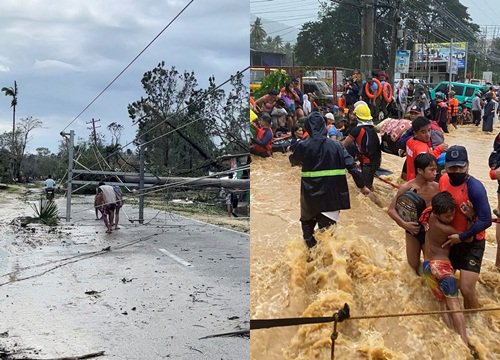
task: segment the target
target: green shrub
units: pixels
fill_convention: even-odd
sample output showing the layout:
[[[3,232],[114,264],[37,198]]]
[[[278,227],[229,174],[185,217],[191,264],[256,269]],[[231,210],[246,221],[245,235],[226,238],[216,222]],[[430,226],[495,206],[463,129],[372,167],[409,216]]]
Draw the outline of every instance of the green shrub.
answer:
[[[255,98],[257,99],[264,95],[268,93],[269,90],[274,89],[279,90],[288,82],[292,80],[285,70],[275,70],[267,75],[262,79],[261,86],[255,93]]]
[[[39,207],[36,206],[36,204],[31,204],[31,205],[35,212],[37,220],[49,226],[56,226],[58,223],[58,209],[56,204],[53,200],[46,201],[41,197]]]

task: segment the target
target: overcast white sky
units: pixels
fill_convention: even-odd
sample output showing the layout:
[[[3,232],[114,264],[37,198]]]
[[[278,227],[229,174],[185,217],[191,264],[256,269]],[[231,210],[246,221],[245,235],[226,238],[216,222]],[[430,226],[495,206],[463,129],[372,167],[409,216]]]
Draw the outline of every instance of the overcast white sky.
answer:
[[[18,85],[17,119],[30,115],[43,121],[45,128],[34,131],[29,151],[33,152],[38,147],[47,147],[55,153],[61,138],[59,133],[168,23],[190,0],[44,0],[2,0],[0,15],[0,87],[12,87],[15,79]],[[200,87],[206,87],[209,76],[214,75],[217,83],[222,83],[233,74],[249,65],[249,2],[237,0],[195,0],[187,9],[125,73],[69,129],[75,130],[77,138],[88,138],[87,123],[92,117],[101,119],[101,130],[109,141],[110,136],[105,127],[112,122],[118,122],[126,127],[121,143],[125,143],[133,139],[135,132],[127,112],[127,105],[144,95],[140,81],[144,72],[152,69],[163,59],[169,68],[173,65],[180,71],[194,71]],[[11,131],[12,125],[11,98],[0,93],[0,132]]]

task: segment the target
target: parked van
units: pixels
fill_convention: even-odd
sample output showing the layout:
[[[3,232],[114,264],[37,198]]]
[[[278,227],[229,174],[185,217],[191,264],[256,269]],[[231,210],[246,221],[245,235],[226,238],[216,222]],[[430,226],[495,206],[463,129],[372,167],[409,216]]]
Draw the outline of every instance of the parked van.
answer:
[[[458,102],[461,103],[467,98],[466,106],[470,109],[471,107],[472,100],[476,91],[479,90],[485,93],[488,89],[488,86],[470,84],[458,82],[451,82],[451,88],[455,93],[455,98],[457,98]],[[430,97],[434,101],[436,92],[440,92],[444,94],[448,94],[449,81],[437,83],[434,88],[430,90]]]

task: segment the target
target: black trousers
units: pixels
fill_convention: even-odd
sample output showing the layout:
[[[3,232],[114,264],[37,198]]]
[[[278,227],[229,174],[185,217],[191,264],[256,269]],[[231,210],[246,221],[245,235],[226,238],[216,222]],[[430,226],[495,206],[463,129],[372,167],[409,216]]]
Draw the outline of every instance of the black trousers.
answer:
[[[336,223],[335,221],[321,214],[315,218],[310,220],[303,221],[305,220],[301,220],[301,223],[303,235],[304,240],[308,240],[312,238],[313,236],[315,226],[318,224],[319,229],[325,228]]]
[[[479,125],[481,120],[481,111],[479,110],[473,110],[472,112],[473,118],[473,122],[475,125]]]

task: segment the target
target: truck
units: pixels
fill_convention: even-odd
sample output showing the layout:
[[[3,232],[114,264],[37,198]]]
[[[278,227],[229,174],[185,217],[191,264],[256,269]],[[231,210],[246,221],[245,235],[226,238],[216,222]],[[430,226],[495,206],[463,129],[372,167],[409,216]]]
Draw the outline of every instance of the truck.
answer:
[[[320,104],[333,103],[333,95],[332,91],[328,85],[323,81],[316,78],[312,78],[304,77],[302,80],[302,90],[304,94],[313,93]]]

